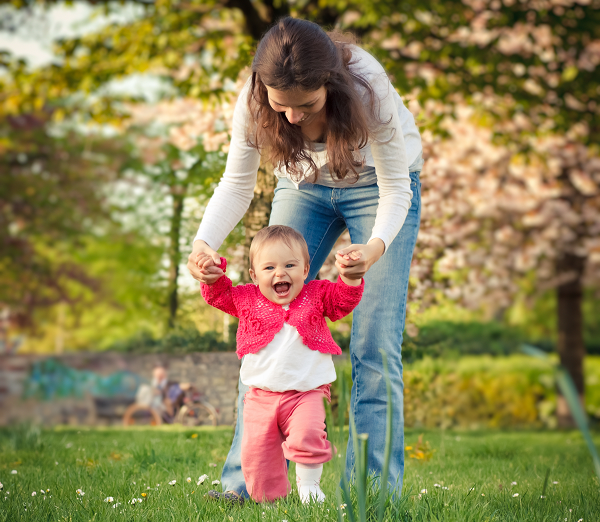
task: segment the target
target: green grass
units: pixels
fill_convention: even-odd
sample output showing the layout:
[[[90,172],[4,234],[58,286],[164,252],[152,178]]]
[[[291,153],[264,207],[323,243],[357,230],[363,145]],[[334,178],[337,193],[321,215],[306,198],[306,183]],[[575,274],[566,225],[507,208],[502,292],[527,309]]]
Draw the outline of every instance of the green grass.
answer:
[[[338,521],[336,493],[339,478],[334,463],[326,464],[322,484],[328,500],[321,506],[303,506],[295,494],[274,504],[231,507],[207,501],[203,495],[212,488],[211,481],[219,478],[232,436],[231,428],[184,429],[180,427],[145,429],[86,429],[60,428],[40,432],[33,428],[22,427],[0,430],[0,480],[5,488],[0,493],[0,522],[27,520],[76,521],[185,521]],[[414,521],[559,521],[600,521],[600,488],[582,438],[577,432],[455,432],[423,431],[424,437],[435,451],[430,461],[407,459],[403,497],[390,503],[384,519]],[[421,431],[409,430],[406,435],[406,445],[415,443]],[[196,486],[197,477],[206,473],[211,478],[202,485]],[[147,495],[141,504],[130,505],[131,498],[142,498],[142,492]],[[540,498],[548,470],[549,477],[544,499]],[[116,500],[112,503],[103,502],[109,495]],[[76,494],[79,487],[86,493],[83,497]],[[40,489],[51,490],[43,496]],[[167,482],[176,479],[172,487]]]

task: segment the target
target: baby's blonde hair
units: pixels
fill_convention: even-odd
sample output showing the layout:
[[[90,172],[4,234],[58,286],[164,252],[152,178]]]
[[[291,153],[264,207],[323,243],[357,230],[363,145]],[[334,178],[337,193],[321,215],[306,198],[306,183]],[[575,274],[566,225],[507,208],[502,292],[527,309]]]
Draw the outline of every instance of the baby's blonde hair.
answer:
[[[290,227],[282,225],[273,225],[261,229],[256,235],[252,241],[249,253],[250,266],[253,270],[253,263],[254,257],[266,243],[281,241],[285,243],[290,248],[294,248],[296,245],[300,247],[306,266],[310,266],[310,258],[307,244],[302,234]]]

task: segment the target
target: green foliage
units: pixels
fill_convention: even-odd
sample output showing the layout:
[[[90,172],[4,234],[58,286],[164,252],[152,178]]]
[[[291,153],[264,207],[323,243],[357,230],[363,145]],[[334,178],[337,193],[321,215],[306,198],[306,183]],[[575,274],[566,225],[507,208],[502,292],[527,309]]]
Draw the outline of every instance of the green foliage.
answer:
[[[544,361],[533,360],[521,354],[503,358],[481,357],[465,357],[455,361],[426,359],[405,366],[404,373],[405,395],[405,421],[407,426],[475,428],[473,427],[525,427],[556,426],[556,389],[553,371]],[[598,398],[600,394],[600,358],[595,356],[586,358],[585,368],[588,396],[586,400],[586,409],[589,415],[599,419],[600,405]]]
[[[163,337],[156,338],[149,331],[143,331],[125,340],[116,342],[108,347],[108,350],[137,354],[146,353],[177,354],[204,352],[236,351],[235,337],[231,336],[232,341],[224,342],[219,334],[213,331],[201,333],[194,327],[179,327],[168,331]]]
[[[434,320],[419,327],[418,334],[412,337],[405,332],[402,348],[403,361],[410,362],[426,357],[457,357],[463,355],[476,355],[480,354],[505,355],[518,352],[522,336],[519,329],[508,327],[496,321],[482,322],[477,321],[461,322]]]

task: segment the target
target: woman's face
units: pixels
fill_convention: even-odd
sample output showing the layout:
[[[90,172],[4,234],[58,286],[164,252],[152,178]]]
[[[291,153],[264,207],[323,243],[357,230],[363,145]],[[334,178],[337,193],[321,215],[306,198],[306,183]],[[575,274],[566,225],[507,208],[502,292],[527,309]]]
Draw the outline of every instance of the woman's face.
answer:
[[[311,123],[318,119],[325,109],[325,104],[327,96],[327,89],[323,86],[315,91],[294,90],[282,91],[266,86],[270,105],[276,112],[284,112],[288,120],[291,124],[298,125],[302,127]]]

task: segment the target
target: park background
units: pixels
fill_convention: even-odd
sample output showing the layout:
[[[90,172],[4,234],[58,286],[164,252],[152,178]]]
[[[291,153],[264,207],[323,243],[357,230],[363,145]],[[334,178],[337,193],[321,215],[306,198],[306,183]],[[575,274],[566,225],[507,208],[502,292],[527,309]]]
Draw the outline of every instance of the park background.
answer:
[[[0,353],[28,361],[21,399],[49,400],[84,395],[91,369],[74,370],[67,362],[75,353],[108,352],[126,357],[158,355],[166,361],[205,352],[234,351],[236,322],[204,304],[185,265],[201,215],[224,169],[235,95],[246,78],[257,40],[280,16],[293,15],[357,35],[362,45],[380,60],[422,131],[425,161],[422,173],[422,223],[411,271],[407,324],[404,339],[406,426],[417,429],[572,428],[573,420],[554,382],[554,363],[568,370],[592,422],[600,419],[600,6],[599,0],[464,0],[460,1],[230,0],[75,2],[0,1]],[[254,233],[267,224],[275,180],[267,165],[260,168],[253,204],[221,249],[236,280],[247,281],[247,250]],[[330,325],[335,338],[347,353],[351,320]],[[37,379],[45,367],[49,375],[71,381],[65,386],[40,386]],[[548,360],[535,359],[520,352],[524,342],[546,351]],[[319,276],[335,278],[333,259],[329,259]],[[416,460],[436,457],[423,444]],[[101,380],[111,375],[110,367],[94,373]]]

